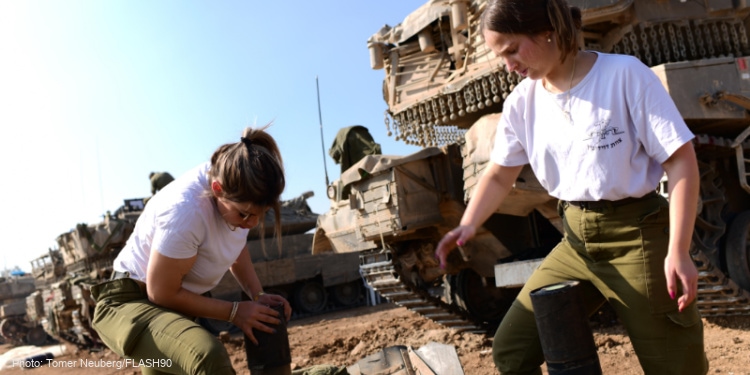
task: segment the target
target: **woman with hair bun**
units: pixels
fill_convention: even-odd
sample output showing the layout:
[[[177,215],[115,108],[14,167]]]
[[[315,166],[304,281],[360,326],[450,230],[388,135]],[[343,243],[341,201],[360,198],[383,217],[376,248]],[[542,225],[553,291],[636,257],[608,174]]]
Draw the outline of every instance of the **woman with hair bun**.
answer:
[[[529,293],[538,288],[571,280],[580,280],[587,310],[591,314],[608,301],[626,328],[645,374],[707,374],[708,365],[704,349],[702,322],[696,304],[698,273],[689,253],[698,200],[699,178],[691,133],[661,82],[649,68],[634,57],[579,50],[581,11],[562,0],[489,0],[480,20],[486,46],[504,60],[506,70],[526,77],[505,100],[490,162],[457,228],[447,233],[437,246],[436,255],[444,265],[449,252],[471,240],[508,194],[523,166],[529,164],[550,195],[559,199],[558,211],[563,220],[564,236],[524,286],[498,328],[492,345],[495,364],[502,374],[541,374],[540,366],[544,359]],[[665,171],[669,181],[669,201],[654,192]]]
[[[264,293],[247,249],[248,230],[262,223],[269,207],[275,211],[276,236],[280,245],[280,197],[285,187],[283,162],[276,142],[265,130],[268,125],[260,129],[246,128],[238,142],[222,145],[213,154],[210,161],[197,166],[172,182],[151,199],[136,223],[134,231],[114,262],[112,280],[93,286],[92,294],[97,301],[92,325],[106,345],[121,356],[156,365],[141,367],[143,374],[235,374],[232,364],[222,342],[193,320],[198,317],[229,321],[238,327],[257,345],[252,329],[270,333],[274,330],[265,324],[276,325],[280,323],[279,313],[269,306],[283,305],[287,321],[291,314],[291,307],[283,297]],[[211,298],[204,295],[218,284],[228,269],[252,301],[232,302]]]

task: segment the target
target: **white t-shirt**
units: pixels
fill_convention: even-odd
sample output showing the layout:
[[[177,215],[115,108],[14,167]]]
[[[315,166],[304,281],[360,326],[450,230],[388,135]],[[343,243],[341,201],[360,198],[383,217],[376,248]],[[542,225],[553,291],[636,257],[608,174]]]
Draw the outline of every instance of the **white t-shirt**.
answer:
[[[153,248],[166,257],[182,259],[198,256],[192,268],[183,280],[182,286],[189,291],[201,294],[210,290],[219,283],[225,273],[238,257],[246,245],[248,230],[240,228],[232,231],[218,211],[214,201],[211,197],[208,173],[211,163],[205,163],[191,170],[172,182],[151,198],[137,222],[133,233],[114,262],[114,269],[121,272],[128,271],[132,278],[146,282],[148,261]]]
[[[552,94],[544,88],[541,80],[524,79],[506,99],[491,156],[493,162],[506,166],[530,165],[543,187],[553,196],[559,199],[573,201],[617,200],[629,197],[639,197],[655,190],[664,171],[661,165],[675,151],[694,137],[658,78],[651,70],[633,56],[598,53],[598,57],[592,68],[580,83],[568,93]],[[562,108],[571,108],[571,123],[566,119]]]

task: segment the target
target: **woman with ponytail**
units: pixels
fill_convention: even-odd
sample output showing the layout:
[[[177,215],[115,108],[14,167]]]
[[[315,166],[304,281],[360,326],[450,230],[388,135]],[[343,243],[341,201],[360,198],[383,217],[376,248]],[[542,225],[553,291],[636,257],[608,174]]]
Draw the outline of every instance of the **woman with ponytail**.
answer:
[[[269,207],[275,211],[276,236],[280,245],[280,197],[285,186],[283,163],[277,144],[265,130],[267,126],[259,129],[247,128],[237,142],[220,146],[208,162],[198,166],[172,182],[151,199],[138,220],[133,233],[115,260],[112,280],[94,286],[91,293],[97,301],[92,324],[106,345],[121,356],[133,359],[135,363],[147,363],[141,368],[142,374],[235,374],[232,364],[222,342],[193,320],[198,317],[229,321],[238,327],[257,345],[252,329],[270,333],[274,330],[265,324],[280,324],[279,312],[269,306],[283,305],[286,319],[290,318],[291,308],[288,302],[280,296],[264,293],[247,249],[248,230],[262,223]],[[252,301],[232,302],[212,298],[205,295],[218,284],[228,269]]]
[[[502,374],[541,374],[540,366],[544,359],[529,293],[537,288],[572,280],[580,280],[587,311],[593,315],[606,301],[613,307],[628,333],[645,374],[706,374],[708,366],[704,350],[702,321],[695,303],[698,273],[689,253],[698,200],[699,178],[692,134],[654,72],[634,57],[579,50],[581,11],[562,0],[489,0],[481,19],[482,31],[486,45],[505,62],[505,69],[526,77],[505,100],[490,162],[458,226],[443,237],[435,253],[443,265],[449,252],[471,240],[508,194],[523,166],[529,164],[549,194],[559,199],[558,211],[563,220],[564,236],[524,286],[498,328],[493,343],[493,360]],[[665,171],[669,181],[669,201],[654,192]]]

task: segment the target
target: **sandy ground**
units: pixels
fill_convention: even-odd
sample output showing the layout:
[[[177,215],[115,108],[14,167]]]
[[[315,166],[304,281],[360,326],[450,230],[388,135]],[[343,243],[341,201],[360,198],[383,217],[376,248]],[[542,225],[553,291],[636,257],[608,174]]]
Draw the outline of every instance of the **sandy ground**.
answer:
[[[327,364],[339,366],[347,366],[385,347],[396,345],[406,345],[416,349],[432,341],[455,346],[464,371],[468,375],[484,375],[497,374],[491,359],[491,339],[482,335],[466,333],[456,333],[405,309],[391,304],[383,304],[373,307],[364,307],[308,318],[293,320],[288,327],[292,356],[292,368],[302,368],[314,365]],[[728,317],[724,318],[704,318],[706,348],[710,364],[709,374],[750,375],[750,317]],[[116,361],[119,357],[107,350],[90,354],[86,351],[76,352],[69,346],[68,354],[53,359],[58,368],[46,366],[33,369],[10,368],[3,370],[2,374],[44,375],[141,374],[140,370],[133,368],[117,369],[114,362],[109,365],[102,361]],[[604,374],[616,374],[621,375],[642,374],[628,338],[621,326],[616,325],[595,328],[594,332],[599,358]],[[230,352],[238,374],[249,374],[245,360],[244,344],[241,337],[233,337],[224,344]],[[91,360],[101,367],[82,367],[80,359]],[[0,349],[0,355],[11,348],[4,344]]]

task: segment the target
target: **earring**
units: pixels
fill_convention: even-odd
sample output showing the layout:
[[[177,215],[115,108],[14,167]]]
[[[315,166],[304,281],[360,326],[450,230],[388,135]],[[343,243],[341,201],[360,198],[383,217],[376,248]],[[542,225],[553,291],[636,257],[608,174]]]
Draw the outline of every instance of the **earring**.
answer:
[[[551,43],[551,39],[549,36],[547,39],[548,44],[549,43]]]

